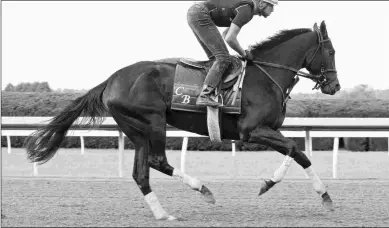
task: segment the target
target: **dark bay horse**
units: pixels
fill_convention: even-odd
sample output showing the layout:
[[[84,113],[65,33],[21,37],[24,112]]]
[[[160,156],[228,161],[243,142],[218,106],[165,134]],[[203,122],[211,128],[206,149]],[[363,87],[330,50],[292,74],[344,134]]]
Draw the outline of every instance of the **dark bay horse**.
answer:
[[[55,155],[71,126],[79,116],[85,117],[83,123],[89,126],[97,126],[109,113],[124,133],[135,145],[135,156],[132,176],[142,192],[156,219],[166,219],[171,220],[175,218],[164,210],[150,186],[149,181],[150,167],[182,181],[193,189],[200,192],[206,202],[216,203],[212,193],[201,181],[169,165],[165,152],[166,134],[166,125],[169,124],[176,128],[204,135],[208,135],[206,113],[187,112],[171,109],[175,72],[178,58],[154,61],[142,61],[120,69],[105,81],[74,101],[46,125],[29,136],[25,142],[29,161],[44,164]],[[321,93],[334,95],[340,88],[335,67],[335,51],[327,32],[325,21],[322,21],[319,28],[315,22],[313,29],[301,29],[283,30],[264,42],[251,46],[250,50],[255,57],[255,61],[247,63],[242,88],[241,115],[231,115],[223,113],[222,132],[224,139],[238,140],[270,146],[286,157],[272,177],[259,182],[259,195],[263,194],[283,179],[292,161],[296,161],[306,172],[312,182],[314,190],[319,194],[326,209],[333,210],[332,201],[324,185],[314,170],[308,157],[298,149],[295,142],[283,136],[279,130],[285,118],[285,102],[287,91],[293,85],[296,74],[312,79],[316,84],[314,88],[321,89]],[[303,68],[308,69],[309,75],[298,71]]]

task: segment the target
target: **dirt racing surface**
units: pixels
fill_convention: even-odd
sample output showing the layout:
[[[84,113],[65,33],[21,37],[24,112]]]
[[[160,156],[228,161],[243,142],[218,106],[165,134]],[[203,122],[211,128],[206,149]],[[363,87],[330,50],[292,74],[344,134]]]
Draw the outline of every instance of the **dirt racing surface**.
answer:
[[[335,211],[327,212],[321,206],[319,197],[308,180],[285,180],[260,197],[257,196],[259,180],[232,180],[204,182],[213,193],[217,202],[213,205],[203,202],[198,192],[192,190],[178,181],[165,179],[151,180],[151,185],[165,209],[174,216],[178,217],[181,221],[155,221],[136,184],[129,178],[119,179],[41,178],[13,177],[4,177],[2,185],[2,226],[16,226],[20,227],[29,226],[41,227],[46,226],[70,226],[77,227],[100,226],[118,227],[125,226],[189,226],[198,227],[209,226],[299,226],[313,227],[324,226],[328,227],[341,226],[376,226],[385,227],[389,226],[389,180],[325,180],[329,192],[334,202]]]
[[[51,160],[38,168],[38,176],[33,177],[33,165],[26,160],[26,152],[22,149],[12,148],[12,153],[8,154],[6,148],[2,148],[2,226],[20,227],[29,226],[73,227],[172,226],[182,226],[205,227],[214,226],[257,226],[352,227],[356,226],[389,227],[389,157],[387,152],[374,152],[364,153],[339,151],[338,179],[333,179],[332,151],[315,151],[310,159],[314,168],[327,187],[334,202],[335,212],[325,212],[321,205],[321,199],[313,189],[311,183],[304,174],[304,170],[293,162],[284,180],[262,196],[258,197],[260,179],[271,177],[283,160],[283,156],[276,152],[239,152],[233,157],[230,152],[207,152],[187,151],[186,173],[201,180],[213,193],[216,199],[216,205],[211,205],[203,202],[200,193],[194,191],[180,182],[154,170],[150,172],[150,185],[166,210],[181,221],[155,221],[153,216],[141,193],[132,178],[134,150],[125,150],[124,157],[123,178],[118,178],[118,150],[86,149],[84,154],[80,154],[80,149],[60,149],[58,154]],[[181,151],[168,151],[167,156],[171,165],[179,169],[181,161]]]

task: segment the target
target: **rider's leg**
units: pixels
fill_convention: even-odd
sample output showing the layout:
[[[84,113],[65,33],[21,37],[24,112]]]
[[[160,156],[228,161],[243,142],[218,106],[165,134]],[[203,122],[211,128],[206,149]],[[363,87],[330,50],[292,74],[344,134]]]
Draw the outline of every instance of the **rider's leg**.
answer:
[[[199,96],[196,101],[196,104],[202,106],[220,107],[222,104],[213,100],[211,97],[214,93],[220,82],[223,74],[231,62],[230,56],[227,57],[223,56],[216,56],[216,60],[215,60],[206,77],[204,83],[202,90]]]
[[[197,105],[210,106],[216,107],[221,106],[221,103],[216,102],[210,97],[218,86],[222,78],[222,75],[232,62],[232,58],[229,54],[227,47],[220,33],[212,19],[209,13],[207,8],[201,4],[195,4],[189,9],[187,17],[188,23],[191,28],[196,35],[196,37],[200,42],[203,48],[206,47],[205,51],[206,51],[208,58],[210,55],[207,51],[209,50],[215,58],[215,60],[207,75],[205,79],[203,88],[198,98],[196,103]]]

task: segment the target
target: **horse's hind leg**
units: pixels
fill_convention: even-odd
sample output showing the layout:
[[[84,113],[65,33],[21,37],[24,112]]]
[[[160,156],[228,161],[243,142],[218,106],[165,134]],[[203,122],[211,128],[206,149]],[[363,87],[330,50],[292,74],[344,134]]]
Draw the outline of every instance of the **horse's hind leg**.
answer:
[[[165,174],[173,177],[176,179],[180,180],[185,184],[189,186],[192,189],[200,192],[205,202],[215,204],[215,199],[211,191],[199,180],[195,178],[190,176],[178,169],[174,168],[168,163],[167,158],[164,154],[164,156],[151,155],[149,162],[150,167],[151,167]]]
[[[284,137],[280,131],[275,131],[267,127],[263,126],[258,126],[250,135],[249,142],[262,144],[267,145],[273,148],[286,156],[280,167],[274,172],[273,177],[264,181],[260,189],[259,195],[263,194],[276,184],[282,180],[286,174],[293,160],[295,160],[299,165],[303,167],[313,183],[313,187],[316,192],[322,197],[322,202],[324,207],[329,210],[333,209],[332,205],[332,201],[323,183],[318,176],[312,167],[311,163],[307,156],[298,149],[296,143],[292,140]]]
[[[155,116],[155,125],[153,126],[153,130],[150,134],[151,151],[149,157],[149,163],[148,163],[150,167],[176,179],[180,180],[187,185],[192,189],[200,192],[205,202],[215,204],[215,199],[213,195],[209,189],[199,180],[186,174],[178,169],[172,167],[168,162],[166,155],[165,144],[166,146],[166,120],[164,115]]]
[[[134,144],[135,148],[135,152],[133,172],[133,177],[142,192],[156,219],[160,220],[161,219],[174,220],[176,218],[168,214],[163,208],[154,192],[152,192],[149,182],[149,171],[151,167],[167,175],[180,179],[187,184],[193,189],[201,192],[207,202],[215,203],[215,201],[211,192],[198,180],[183,173],[169,165],[165,152],[166,136],[166,121],[163,113],[149,113],[143,117],[143,120],[139,118],[134,118],[133,112],[126,108],[121,104],[116,104],[112,102],[107,105],[114,119],[125,134]]]
[[[107,103],[112,116],[119,126],[120,128],[133,143],[135,147],[134,163],[132,176],[143,194],[153,214],[157,220],[174,220],[175,218],[167,213],[163,208],[154,192],[152,192],[149,182],[149,174],[150,172],[149,159],[151,152],[151,144],[149,138],[149,133],[153,131],[153,122],[148,123],[146,124],[144,119],[134,118],[135,115],[121,104]],[[153,120],[152,115],[147,115],[147,120]]]

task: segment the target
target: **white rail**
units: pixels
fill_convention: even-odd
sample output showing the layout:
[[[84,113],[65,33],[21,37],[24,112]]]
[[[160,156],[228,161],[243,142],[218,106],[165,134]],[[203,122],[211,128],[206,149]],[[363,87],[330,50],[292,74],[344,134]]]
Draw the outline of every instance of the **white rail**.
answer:
[[[305,152],[309,156],[313,156],[312,145],[312,137],[334,137],[333,152],[333,178],[338,178],[337,172],[338,162],[339,138],[342,137],[388,137],[388,157],[389,155],[389,118],[286,118],[280,131],[287,137],[305,137]],[[2,117],[2,136],[7,136],[8,153],[11,153],[11,145],[10,136],[28,136],[33,132],[36,127],[44,125],[52,117]],[[80,137],[81,143],[81,154],[85,154],[84,137],[98,136],[105,137],[113,136],[118,137],[119,147],[118,152],[119,160],[118,169],[119,177],[123,177],[123,171],[124,139],[125,135],[120,131],[117,130],[117,126],[112,118],[107,118],[103,123],[101,129],[87,130],[70,130],[67,135]],[[183,141],[181,153],[181,170],[185,171],[186,157],[188,141],[188,137],[208,137],[193,133],[170,128],[167,132],[167,137],[182,137]],[[232,139],[232,155],[234,158],[236,154],[235,147],[235,143]],[[33,163],[34,176],[38,175],[38,167]]]

